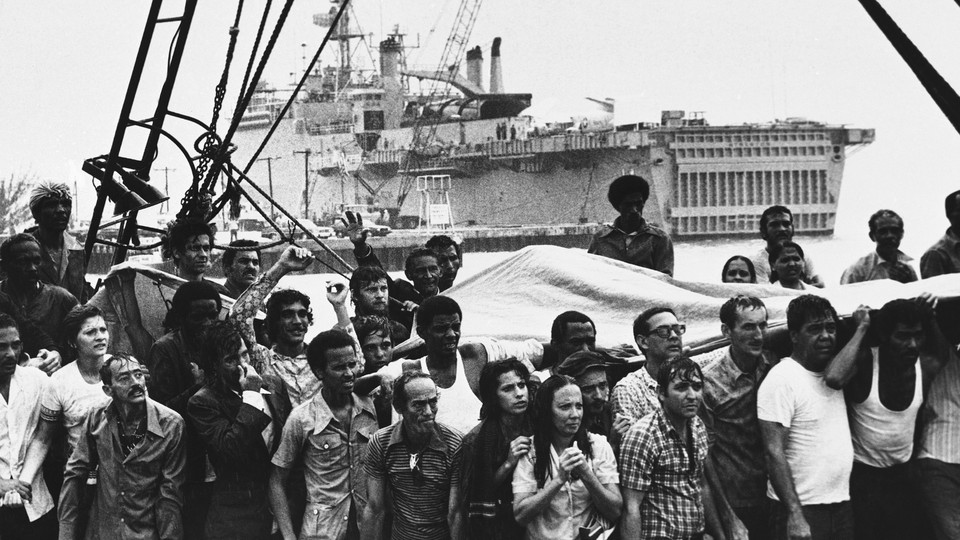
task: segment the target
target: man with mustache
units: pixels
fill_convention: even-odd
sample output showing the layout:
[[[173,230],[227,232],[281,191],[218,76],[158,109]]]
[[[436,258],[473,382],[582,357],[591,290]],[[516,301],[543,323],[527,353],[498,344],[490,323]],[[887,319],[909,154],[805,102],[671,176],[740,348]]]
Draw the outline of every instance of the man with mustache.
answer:
[[[773,511],[774,538],[824,540],[845,540],[853,538],[853,516],[850,503],[849,480],[854,454],[843,391],[829,388],[824,372],[836,354],[838,316],[828,300],[814,295],[802,295],[793,299],[787,307],[787,324],[793,346],[793,353],[770,369],[757,394],[757,412],[769,476],[767,496],[775,501]]]
[[[705,366],[703,370],[704,381],[703,402],[700,413],[711,442],[705,475],[710,484],[713,497],[719,508],[731,508],[737,522],[724,523],[728,538],[746,538],[734,533],[747,534],[754,540],[770,538],[768,503],[766,496],[767,473],[756,407],[757,391],[771,367],[779,360],[765,349],[767,334],[767,313],[764,303],[759,298],[741,295],[727,300],[720,309],[721,333],[731,342],[720,359]],[[730,517],[729,512],[720,511],[721,519]]]
[[[456,430],[436,420],[439,405],[438,388],[428,373],[408,371],[394,382],[393,403],[402,420],[375,433],[367,448],[364,471],[368,478],[367,490],[368,500],[360,522],[360,538],[367,540],[390,538],[397,540],[457,540],[464,538],[462,508],[459,494],[462,453],[461,449],[462,435]],[[384,535],[384,516],[388,510],[393,510],[392,529],[388,535]]]
[[[914,537],[926,539],[925,520],[918,502],[921,492],[915,482],[915,470],[910,462],[914,455],[915,428],[924,397],[940,366],[952,357],[951,348],[937,328],[933,309],[937,302],[935,297],[924,295],[915,299],[899,299],[888,302],[878,312],[861,305],[853,314],[857,329],[850,341],[825,370],[826,385],[844,391],[847,403],[854,450],[854,461],[849,485],[857,539],[886,540]],[[950,498],[939,489],[936,498]]]
[[[137,359],[121,354],[107,358],[100,370],[104,393],[111,398],[103,405],[91,410],[78,443],[67,464],[59,504],[60,538],[64,540],[83,538],[147,538],[182,539],[181,511],[183,504],[182,492],[186,459],[183,435],[184,421],[179,414],[147,397],[143,370]],[[86,533],[79,530],[81,501],[90,471],[98,468],[95,496],[90,513]]]
[[[86,302],[92,295],[92,289],[85,279],[86,257],[83,246],[67,232],[69,226],[73,203],[71,189],[66,183],[42,182],[31,191],[29,206],[37,226],[27,231],[37,239],[41,248],[41,264],[39,270],[40,280],[47,284],[60,286],[66,289],[81,302]]]
[[[251,240],[235,240],[230,243],[228,247],[233,248],[224,251],[221,261],[226,280],[224,286],[228,292],[230,297],[236,299],[256,280],[260,273],[260,259],[258,251],[254,250],[245,251],[241,248],[257,248],[260,244]]]
[[[841,284],[855,283],[872,280],[891,279],[904,283],[918,281],[917,273],[909,264],[913,259],[900,251],[899,247],[904,235],[904,224],[902,219],[895,211],[882,209],[874,213],[869,219],[869,238],[877,244],[875,250],[858,260],[842,273]]]
[[[765,209],[759,220],[760,236],[766,241],[766,245],[751,258],[754,265],[758,284],[766,284],[770,282],[770,276],[771,268],[768,256],[774,247],[788,241],[792,241],[794,234],[793,215],[789,209],[779,204]],[[824,284],[822,279],[817,274],[811,258],[805,254],[804,259],[806,274],[804,280],[807,284],[822,288]]]
[[[632,175],[624,175],[614,180],[610,185],[608,191],[608,199],[611,204],[620,214],[611,225],[606,226],[593,237],[588,252],[661,272],[672,276],[674,268],[674,255],[672,241],[663,230],[646,222],[642,215],[643,208],[650,195],[650,186],[643,177]]]
[[[304,337],[313,320],[309,297],[302,292],[292,289],[281,289],[270,294],[282,277],[290,272],[304,270],[314,261],[308,249],[289,245],[273,266],[258,277],[255,281],[237,300],[231,310],[228,319],[251,346],[250,350],[251,364],[259,373],[277,375],[284,383],[293,407],[312,399],[320,389],[320,382],[311,371],[307,357]],[[273,346],[269,348],[257,343],[253,320],[267,295],[265,327]]]

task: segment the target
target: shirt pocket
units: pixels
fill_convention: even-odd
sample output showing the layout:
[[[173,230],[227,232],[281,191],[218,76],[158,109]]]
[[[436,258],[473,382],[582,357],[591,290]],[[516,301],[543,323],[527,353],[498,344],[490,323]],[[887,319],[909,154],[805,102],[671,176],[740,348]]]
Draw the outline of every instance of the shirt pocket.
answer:
[[[332,468],[345,465],[343,462],[347,455],[347,445],[338,434],[321,433],[309,436],[309,442],[313,449],[314,454],[318,457],[318,462],[328,464]]]

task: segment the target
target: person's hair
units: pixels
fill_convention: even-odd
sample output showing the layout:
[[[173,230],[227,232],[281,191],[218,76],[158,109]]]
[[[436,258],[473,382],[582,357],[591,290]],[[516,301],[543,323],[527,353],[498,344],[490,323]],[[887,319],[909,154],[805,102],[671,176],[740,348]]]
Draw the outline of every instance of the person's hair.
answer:
[[[418,379],[427,379],[434,382],[430,375],[421,371],[407,371],[393,382],[393,390],[392,403],[396,411],[402,415],[406,410],[409,398],[406,392],[406,387],[411,382]]]
[[[44,204],[51,200],[56,201],[61,201],[63,200],[72,202],[73,198],[71,190],[68,184],[60,182],[43,181],[32,189],[29,198],[29,207],[33,218],[39,222],[40,212]]]
[[[585,323],[589,323],[596,333],[595,324],[589,316],[577,311],[570,310],[562,313],[555,318],[552,324],[551,331],[551,341],[556,342],[560,341],[566,337],[567,329],[567,324]]]
[[[702,370],[699,364],[685,356],[681,355],[671,359],[666,362],[661,366],[657,376],[657,381],[659,388],[659,392],[665,395],[667,391],[670,381],[677,380],[691,382],[695,374],[702,383],[704,380]]]
[[[615,179],[610,185],[608,189],[608,200],[615,209],[619,210],[620,202],[629,195],[634,193],[638,193],[642,195],[644,201],[649,200],[650,189],[649,184],[646,179],[636,175],[624,175]]]
[[[946,217],[949,217],[950,213],[957,207],[957,197],[960,196],[960,190],[958,190],[953,192],[946,196],[944,204]]]
[[[410,337],[410,329],[399,322],[394,320],[390,320],[391,335],[390,336],[395,345],[407,341]]]
[[[259,243],[255,241],[247,239],[240,239],[232,242],[227,247],[237,248],[239,249],[225,249],[221,261],[223,268],[227,268],[232,265],[238,253],[242,251],[255,251],[255,249],[241,249],[244,248],[259,248]]]
[[[780,205],[775,205],[765,209],[761,215],[759,222],[759,226],[761,237],[765,237],[766,233],[766,227],[771,216],[778,214],[787,214],[791,219],[791,224],[793,220],[793,214],[787,207]]]
[[[736,322],[738,317],[737,312],[743,310],[766,309],[764,302],[758,297],[743,295],[738,295],[727,300],[721,307],[719,313],[720,321],[732,329],[736,326]]]
[[[480,419],[490,418],[499,419],[503,412],[500,408],[497,392],[500,385],[499,379],[501,375],[508,373],[514,373],[525,383],[529,380],[530,374],[526,366],[513,356],[505,360],[497,362],[486,362],[481,371],[479,381],[479,396],[482,403],[480,414]]]
[[[214,239],[214,235],[210,226],[206,222],[195,219],[186,219],[177,221],[169,228],[164,246],[163,254],[164,258],[172,259],[176,265],[178,259],[177,252],[185,249],[187,243],[190,238],[203,235],[206,235],[212,244]]]
[[[310,305],[310,298],[305,294],[298,290],[292,289],[282,289],[274,291],[266,302],[266,332],[271,341],[275,342],[279,333],[279,329],[280,315],[284,307],[300,302],[307,311],[308,325],[312,325],[313,321],[313,314]]]
[[[756,271],[753,262],[747,257],[740,255],[734,255],[727,260],[723,266],[721,274],[721,282],[725,282],[727,272],[734,261],[741,261],[746,264],[750,277],[750,283],[757,283]]]
[[[365,339],[371,335],[376,334],[381,334],[392,338],[392,328],[391,321],[384,316],[370,315],[368,316],[360,316],[356,317],[353,323],[358,342],[362,345]]]
[[[122,352],[111,355],[107,358],[101,366],[99,370],[99,376],[104,386],[111,386],[112,384],[113,373],[111,368],[113,364],[121,363],[126,364],[133,362],[136,363],[142,367],[144,365],[132,356]]]
[[[638,335],[648,335],[652,329],[649,326],[649,320],[659,313],[670,313],[676,317],[676,313],[671,308],[664,306],[657,306],[644,311],[633,321],[633,333],[634,337]]]
[[[14,246],[23,243],[31,242],[40,247],[40,243],[33,235],[26,233],[17,233],[8,238],[0,244],[0,263],[9,264]]]
[[[425,247],[423,248],[416,248],[406,257],[404,267],[406,272],[410,270],[414,260],[421,257],[431,257],[438,262],[438,256],[434,250]]]
[[[534,466],[534,473],[539,489],[544,486],[550,473],[549,468],[551,458],[550,448],[554,426],[553,419],[553,400],[558,390],[571,385],[580,389],[572,377],[560,375],[553,375],[546,380],[536,392],[533,411],[534,420],[533,425],[535,461]],[[581,421],[580,427],[574,437],[574,442],[588,459],[593,457],[591,445],[585,423]]]
[[[103,313],[97,306],[90,304],[81,304],[72,308],[64,317],[61,324],[62,329],[62,338],[66,346],[61,349],[65,352],[71,352],[72,358],[63,358],[67,361],[75,359],[75,342],[82,326],[87,320],[97,317],[103,317]]]
[[[893,210],[885,209],[880,209],[871,215],[868,221],[869,232],[872,234],[876,233],[877,223],[881,218],[889,218],[894,219],[898,222],[900,227],[903,228],[904,224],[902,217]]]
[[[178,330],[185,322],[192,302],[198,300],[214,300],[219,313],[222,307],[222,302],[219,293],[208,281],[189,281],[181,284],[172,298],[171,305],[163,321],[163,327],[168,331]]]
[[[10,315],[4,312],[0,312],[0,329],[8,328],[12,328],[16,329],[19,334],[19,326],[16,320]]]
[[[229,321],[217,320],[205,329],[198,356],[198,365],[204,372],[204,377],[207,384],[213,386],[218,386],[221,382],[219,371],[220,366],[226,357],[237,354],[241,345],[244,341],[241,335]]]
[[[803,249],[797,243],[789,241],[774,246],[769,250],[768,261],[770,268],[770,282],[774,283],[780,279],[774,267],[776,262],[784,251],[788,249],[792,249],[796,250],[801,259],[805,260],[805,255]]]
[[[875,329],[881,340],[888,341],[897,324],[910,325],[920,323],[926,332],[929,308],[913,299],[895,299],[883,305],[871,324]]]
[[[462,263],[462,246],[447,235],[434,235],[425,243],[424,247],[433,250],[436,254],[446,249],[451,246],[455,248],[458,258],[460,258]]]
[[[328,363],[326,353],[331,350],[348,347],[356,351],[354,340],[347,332],[339,329],[333,329],[321,332],[311,340],[306,350],[307,360],[311,369],[315,374],[324,372]]]
[[[380,266],[361,266],[355,269],[350,277],[349,286],[350,290],[354,293],[359,293],[361,289],[371,284],[381,280],[386,280],[389,284],[389,276]]]
[[[458,303],[451,298],[442,295],[438,295],[426,299],[419,307],[416,314],[416,326],[419,328],[425,328],[431,325],[435,317],[439,315],[457,315],[463,318],[462,311]]]
[[[787,325],[789,331],[799,331],[811,318],[828,315],[834,319],[835,323],[839,319],[836,311],[828,300],[819,296],[808,294],[804,294],[791,300],[787,308]]]

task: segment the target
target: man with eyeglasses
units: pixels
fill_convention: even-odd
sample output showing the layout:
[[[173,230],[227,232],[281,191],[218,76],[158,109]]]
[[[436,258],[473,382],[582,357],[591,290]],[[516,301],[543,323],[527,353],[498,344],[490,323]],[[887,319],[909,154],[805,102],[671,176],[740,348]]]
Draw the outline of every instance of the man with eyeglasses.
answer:
[[[364,470],[368,476],[367,493],[368,498],[360,525],[361,539],[376,540],[386,537],[396,540],[446,540],[463,538],[463,519],[459,498],[461,455],[461,434],[435,420],[438,408],[438,388],[428,374],[421,372],[406,372],[394,382],[393,405],[402,417],[401,421],[378,431],[369,442]],[[393,519],[389,537],[383,534],[383,518],[388,499],[391,503]]]
[[[588,253],[595,254],[614,259],[638,266],[655,270],[672,276],[674,268],[674,257],[672,241],[665,231],[648,223],[642,216],[643,207],[650,194],[650,186],[644,178],[634,175],[625,175],[617,178],[610,185],[608,191],[608,200],[620,215],[615,220],[613,224],[606,226],[594,236],[588,248]]]
[[[757,394],[757,412],[769,476],[767,496],[775,501],[773,511],[774,538],[798,538],[844,540],[853,539],[853,516],[849,493],[849,482],[854,456],[844,391],[831,388],[826,382],[825,371],[836,354],[838,315],[828,300],[814,295],[802,295],[792,300],[787,307],[787,324],[793,347],[792,356],[783,359],[769,371]]]
[[[670,307],[658,306],[644,311],[634,320],[633,331],[637,346],[644,355],[645,361],[642,367],[622,378],[613,389],[612,412],[615,420],[621,416],[626,417],[631,425],[641,418],[660,408],[657,379],[660,368],[665,362],[682,354],[682,336],[686,329],[684,324],[680,324],[674,311]]]
[[[918,281],[917,273],[909,264],[913,259],[898,249],[904,236],[904,224],[902,219],[895,211],[882,209],[874,213],[868,221],[870,239],[875,242],[876,246],[875,250],[859,259],[846,270],[842,275],[840,283],[845,284],[884,279],[891,279],[903,283]]]

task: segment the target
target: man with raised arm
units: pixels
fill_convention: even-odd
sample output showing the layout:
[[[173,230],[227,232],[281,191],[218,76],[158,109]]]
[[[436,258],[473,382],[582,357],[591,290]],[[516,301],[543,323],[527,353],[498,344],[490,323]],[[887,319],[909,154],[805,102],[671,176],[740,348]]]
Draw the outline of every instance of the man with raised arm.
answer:
[[[259,252],[255,250],[260,245],[254,240],[234,240],[229,245],[230,249],[224,251],[221,260],[223,271],[226,278],[224,285],[228,292],[229,297],[236,299],[254,282],[259,275],[261,270]],[[251,248],[246,251],[242,248]]]
[[[228,318],[251,346],[250,353],[251,363],[258,372],[277,376],[285,383],[292,407],[310,400],[319,392],[320,382],[311,371],[307,358],[304,337],[313,320],[309,297],[297,290],[283,289],[270,294],[282,277],[292,271],[304,270],[312,263],[313,258],[308,250],[293,245],[285,249],[276,263],[259,277],[236,301]],[[270,348],[257,344],[253,324],[254,317],[268,294],[266,321],[267,332],[274,345]]]

